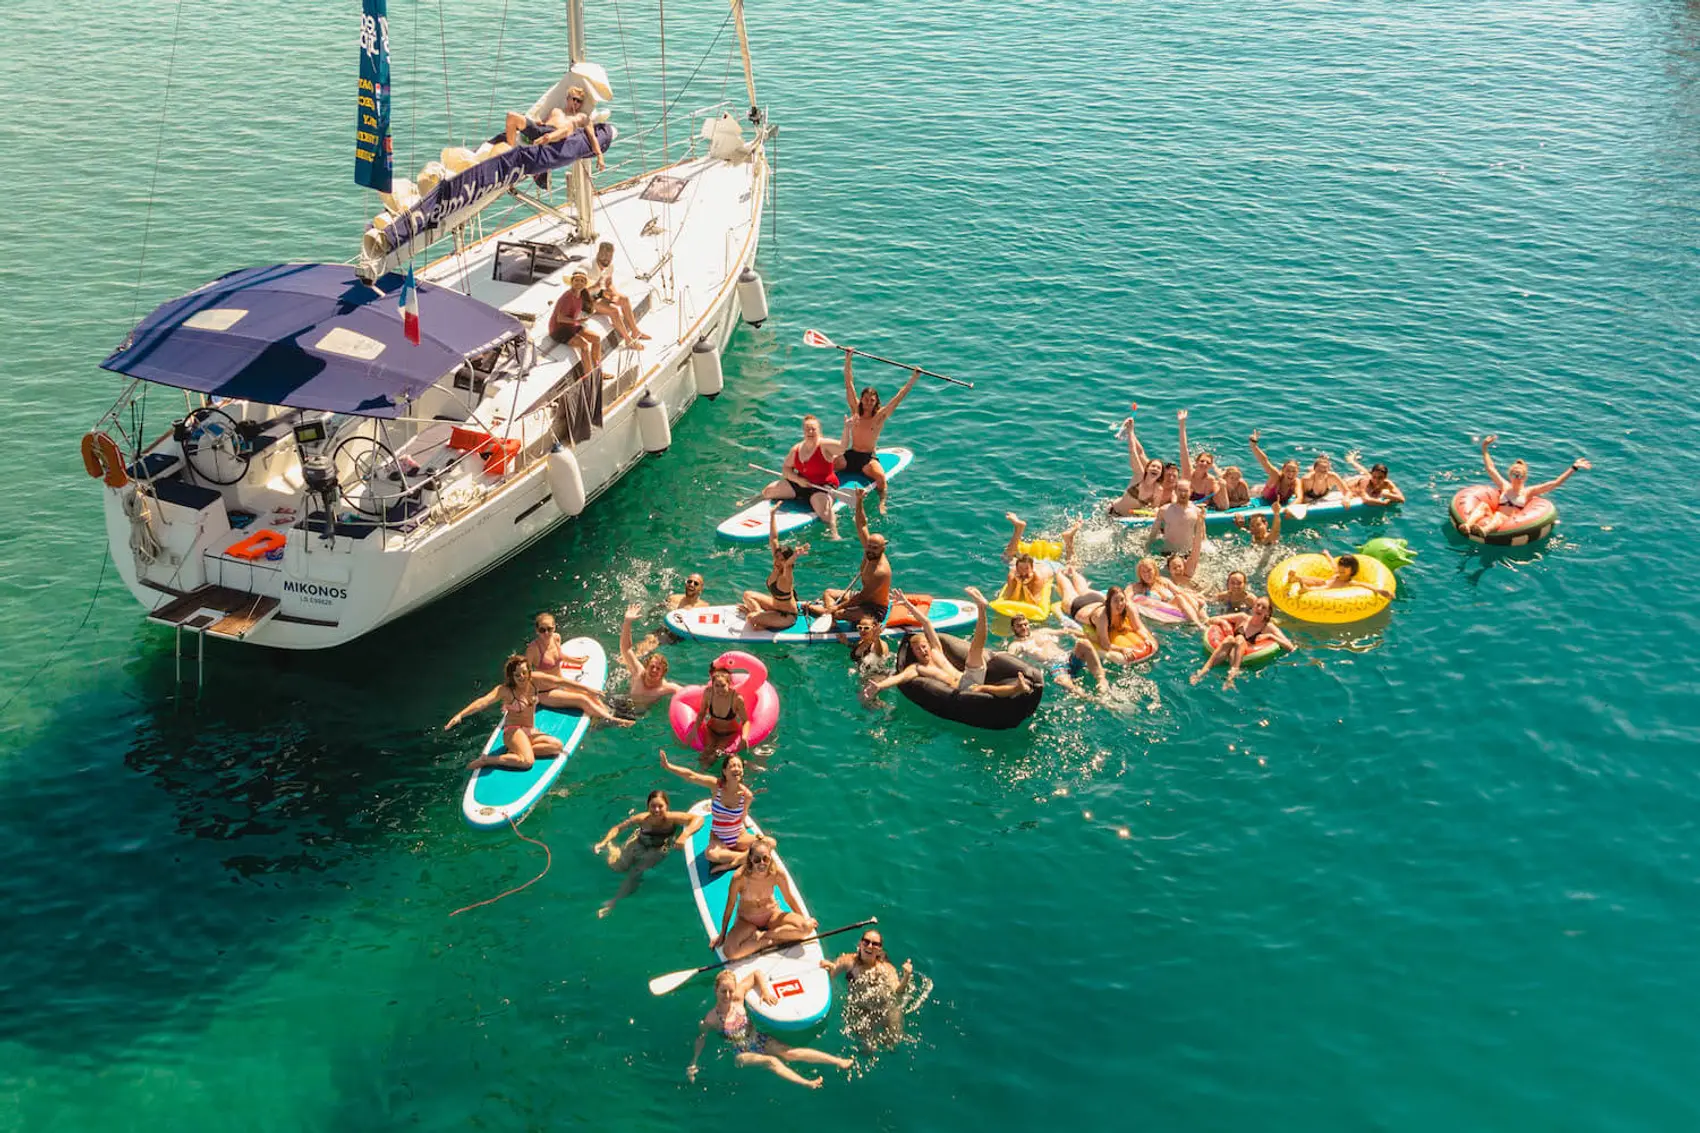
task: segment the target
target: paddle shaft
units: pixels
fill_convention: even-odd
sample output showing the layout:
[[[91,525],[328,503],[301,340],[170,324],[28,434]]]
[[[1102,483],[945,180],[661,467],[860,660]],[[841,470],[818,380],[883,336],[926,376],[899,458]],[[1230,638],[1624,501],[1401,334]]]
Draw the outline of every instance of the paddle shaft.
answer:
[[[845,350],[854,355],[891,365],[903,369],[915,370],[921,374],[939,379],[951,384],[966,388],[973,389],[973,383],[917,367],[858,349],[849,347],[838,347],[838,349]]]
[[[732,964],[804,943],[823,939],[878,923],[878,917],[874,916],[861,921],[797,940],[773,944],[743,956],[706,965],[690,971],[681,984],[696,975],[724,968]],[[675,977],[681,973],[671,973]],[[657,977],[662,980],[668,977]]]
[[[747,465],[755,470],[795,484],[837,495],[849,503],[854,505],[854,494],[844,489],[826,485],[813,484],[799,475],[769,468],[751,462]]]

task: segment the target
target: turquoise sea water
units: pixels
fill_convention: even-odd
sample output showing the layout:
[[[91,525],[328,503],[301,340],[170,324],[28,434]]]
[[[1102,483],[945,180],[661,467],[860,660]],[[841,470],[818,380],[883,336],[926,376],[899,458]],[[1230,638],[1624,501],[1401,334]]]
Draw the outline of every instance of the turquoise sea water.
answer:
[[[780,1120],[813,1128],[1463,1129],[1678,1130],[1698,1124],[1696,953],[1695,513],[1694,460],[1700,131],[1700,12],[1677,2],[1125,3],[750,3],[759,89],[782,129],[775,233],[762,252],[775,317],[733,339],[726,396],[690,411],[669,453],[638,468],[579,521],[471,590],[341,651],[305,656],[213,647],[204,699],[176,695],[170,640],[102,572],[99,503],[76,461],[76,439],[117,392],[95,364],[151,304],[234,267],[276,259],[351,256],[368,203],[348,183],[355,5],[184,3],[154,209],[145,217],[176,8],[168,4],[11,1],[0,68],[0,422],[0,698],[37,679],[0,720],[0,1127],[24,1129],[596,1128]],[[1197,645],[1172,631],[1147,675],[1122,681],[1113,711],[1052,699],[1028,729],[996,737],[941,730],[901,699],[865,709],[841,652],[802,648],[766,654],[785,706],[758,807],[825,925],[879,914],[889,945],[935,982],[906,1045],[814,1095],[710,1055],[695,1086],[682,1075],[707,986],[652,1000],[644,979],[706,958],[676,860],[603,921],[593,911],[618,883],[588,848],[655,785],[664,718],[593,736],[526,830],[553,848],[548,877],[519,896],[450,920],[449,911],[533,876],[540,850],[463,829],[455,808],[482,726],[440,731],[544,609],[612,644],[623,604],[703,569],[715,598],[760,581],[766,556],[716,544],[711,529],[808,412],[838,413],[834,357],[796,345],[804,326],[976,380],[975,392],[922,385],[887,433],[923,455],[896,485],[887,523],[901,584],[941,592],[995,581],[1007,507],[1050,529],[1121,489],[1126,467],[1108,428],[1137,397],[1148,443],[1172,451],[1174,409],[1192,408],[1192,436],[1242,463],[1255,425],[1276,457],[1355,448],[1389,462],[1411,502],[1388,519],[1292,535],[1293,546],[1347,549],[1371,533],[1404,536],[1420,551],[1389,621],[1365,634],[1306,636],[1303,652],[1232,690],[1185,684]],[[563,59],[557,10],[512,15],[492,83],[496,4],[392,2],[403,164],[529,100]],[[1478,473],[1472,439],[1489,430],[1545,477],[1581,453],[1597,465],[1562,489],[1560,533],[1538,552],[1483,555],[1445,535],[1444,501]],[[677,93],[724,11],[697,0],[667,6],[671,97],[685,109],[740,95],[723,38],[684,96]],[[653,5],[591,2],[592,43],[632,104],[613,21],[626,23],[634,66],[655,55]],[[1093,577],[1126,577],[1137,548],[1097,524],[1083,538]],[[838,585],[855,551],[816,539],[803,586]],[[652,123],[661,91],[645,70],[636,105]],[[698,671],[716,651],[680,644],[674,663]]]

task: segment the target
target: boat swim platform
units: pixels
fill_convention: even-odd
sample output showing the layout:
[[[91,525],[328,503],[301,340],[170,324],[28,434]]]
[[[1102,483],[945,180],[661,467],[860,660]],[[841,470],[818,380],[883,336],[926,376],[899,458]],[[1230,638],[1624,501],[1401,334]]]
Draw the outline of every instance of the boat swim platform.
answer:
[[[275,614],[280,604],[278,599],[216,585],[209,585],[177,598],[149,613],[146,620],[180,630],[188,630],[239,641]]]

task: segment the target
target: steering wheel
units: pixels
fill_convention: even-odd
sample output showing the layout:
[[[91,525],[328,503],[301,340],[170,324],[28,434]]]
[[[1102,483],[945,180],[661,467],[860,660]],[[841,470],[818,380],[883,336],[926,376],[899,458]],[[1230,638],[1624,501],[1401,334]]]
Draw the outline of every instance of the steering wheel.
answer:
[[[344,440],[333,449],[332,458],[337,471],[341,498],[356,511],[364,515],[381,518],[413,490],[407,484],[394,451],[376,439],[357,435]],[[388,472],[396,470],[398,479],[390,480]]]
[[[191,411],[184,420],[186,434],[183,444],[185,460],[194,473],[205,481],[222,486],[235,485],[247,475],[252,453],[242,451],[236,421],[223,409],[212,406],[202,406]]]

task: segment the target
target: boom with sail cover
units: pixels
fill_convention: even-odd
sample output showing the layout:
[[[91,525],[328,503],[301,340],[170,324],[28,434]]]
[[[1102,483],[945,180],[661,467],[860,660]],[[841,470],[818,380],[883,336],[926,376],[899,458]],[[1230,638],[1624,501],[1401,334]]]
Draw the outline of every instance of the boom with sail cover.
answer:
[[[443,179],[415,204],[382,228],[370,227],[364,236],[357,271],[362,279],[371,281],[394,269],[474,217],[482,208],[524,180],[592,156],[589,141],[581,130],[554,143],[520,146],[478,162],[457,174]],[[594,126],[599,146],[605,154],[618,133],[610,123],[599,123]]]

